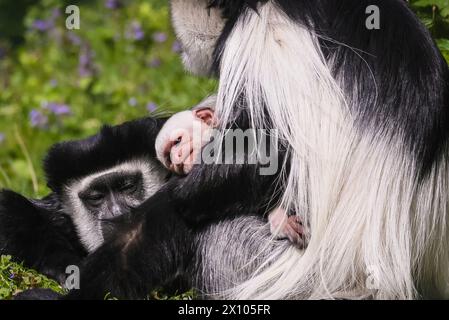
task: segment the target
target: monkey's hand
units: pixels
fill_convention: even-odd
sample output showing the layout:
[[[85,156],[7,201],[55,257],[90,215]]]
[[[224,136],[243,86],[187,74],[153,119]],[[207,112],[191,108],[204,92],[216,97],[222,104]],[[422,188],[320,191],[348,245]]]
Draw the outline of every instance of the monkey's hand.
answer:
[[[268,219],[270,226],[270,232],[274,235],[275,239],[287,239],[293,244],[299,248],[303,249],[307,246],[310,236],[310,232],[309,228],[305,225],[300,217],[296,215],[288,216],[287,212],[283,209],[279,207],[275,209],[269,214]]]

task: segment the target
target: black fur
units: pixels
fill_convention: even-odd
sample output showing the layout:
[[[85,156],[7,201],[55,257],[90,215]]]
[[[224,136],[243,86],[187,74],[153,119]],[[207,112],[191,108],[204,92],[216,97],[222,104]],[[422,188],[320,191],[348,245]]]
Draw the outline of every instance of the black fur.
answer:
[[[65,270],[68,265],[79,265],[87,254],[80,241],[69,213],[63,212],[62,207],[63,202],[62,191],[70,180],[89,175],[98,170],[106,169],[130,159],[139,158],[153,159],[157,163],[155,152],[155,139],[165,119],[146,118],[133,121],[114,127],[106,126],[98,134],[86,139],[74,141],[63,142],[52,147],[45,160],[45,169],[48,180],[48,184],[53,193],[41,200],[28,199],[12,191],[4,190],[0,192],[0,254],[7,254],[12,256],[16,262],[24,262],[25,266],[32,268],[62,283],[66,278]]]
[[[145,118],[128,122],[118,126],[105,126],[100,133],[87,139],[64,142],[54,145],[50,150],[44,162],[48,185],[56,193],[60,194],[63,186],[67,184],[70,180],[86,176],[94,172],[101,171],[134,158],[156,158],[155,149],[155,141],[157,133],[165,121],[165,119],[149,118]]]
[[[121,217],[121,230],[117,230],[117,236],[111,241],[107,242],[90,256],[82,262],[80,289],[71,291],[64,299],[103,299],[108,292],[113,297],[123,299],[146,299],[154,289],[172,287],[174,282],[183,284],[176,289],[185,290],[191,286],[193,277],[187,274],[194,262],[195,245],[193,235],[176,213],[171,201],[168,192],[158,192],[141,206],[140,209],[126,216]]]
[[[67,265],[78,265],[87,254],[80,243],[71,220],[60,211],[59,199],[53,194],[41,200],[29,200],[22,196],[11,191],[3,190],[0,194],[0,254],[7,254],[12,256],[15,261],[22,262],[28,267],[38,270],[42,273],[62,283],[66,276],[65,272]]]
[[[191,287],[196,267],[197,246],[195,234],[208,224],[214,221],[231,218],[242,213],[262,213],[266,211],[275,188],[276,176],[259,176],[258,165],[195,166],[187,177],[172,177],[162,189],[138,208],[130,213],[119,217],[114,224],[118,229],[113,237],[89,257],[79,260],[82,268],[81,290],[73,290],[67,298],[95,298],[102,299],[108,291],[114,296],[122,298],[144,298],[154,289],[161,287],[173,287],[173,282],[177,283],[178,289]],[[160,126],[165,120],[142,119],[114,127],[106,127],[96,136],[83,140],[60,143],[52,148],[46,160],[46,167],[50,185],[56,193],[52,197],[52,203],[58,203],[64,186],[72,179],[90,174],[96,170],[105,169],[130,158],[154,153],[154,142]],[[19,207],[27,204],[27,200],[19,195],[16,206],[9,202],[4,202],[5,212],[22,217]],[[35,261],[39,259],[49,263],[47,252],[37,252],[37,256],[26,257],[26,263],[42,271],[41,265],[35,265]],[[21,221],[12,221],[10,230],[16,231],[23,225],[23,235],[30,237],[30,226]],[[248,129],[248,116],[243,111],[232,128]],[[24,218],[40,228],[47,224],[47,220],[36,220],[36,212],[32,212]],[[18,244],[20,249],[32,248],[27,238]],[[38,249],[43,234],[39,232],[34,240]],[[64,245],[52,254],[64,256]],[[9,241],[16,239],[16,234],[6,236]],[[52,214],[56,208],[48,208],[48,214]],[[55,245],[61,243],[53,237]]]
[[[61,294],[59,294],[49,289],[36,288],[36,289],[27,290],[19,293],[18,294],[14,296],[14,300],[56,300],[61,297]]]
[[[428,31],[408,7],[406,1],[398,0],[273,0],[293,20],[320,35],[321,48],[328,60],[334,62],[334,74],[341,84],[348,99],[360,131],[387,132],[393,136],[403,136],[411,157],[415,160],[422,176],[426,174],[442,154],[449,134],[449,68]],[[245,1],[212,1],[213,5],[221,7],[225,10],[228,21],[214,51],[214,72],[218,74],[222,51],[237,19],[248,11],[242,9],[254,6],[256,1],[250,1],[251,6]],[[364,24],[368,15],[364,12],[369,5],[379,6],[381,23],[380,30],[368,30]]]
[[[259,166],[250,164],[238,165],[203,165],[195,165],[186,177],[173,176],[158,192],[129,214],[121,216],[119,224],[122,228],[111,241],[107,242],[82,262],[80,290],[72,290],[65,299],[102,299],[107,292],[118,298],[143,299],[153,290],[173,281],[179,274],[186,284],[195,279],[197,248],[196,235],[202,232],[206,226],[220,220],[233,218],[238,215],[261,214],[268,210],[273,194],[276,194],[276,183],[277,175],[259,175]],[[246,112],[242,112],[238,120],[232,128],[246,129],[249,125]],[[122,131],[116,130],[117,136]],[[126,135],[126,130],[122,133]]]
[[[258,3],[264,3],[269,0],[209,0],[209,8],[215,7],[221,9],[223,13],[223,17],[228,19],[236,16],[240,14],[244,10],[248,8],[255,10],[257,10]]]

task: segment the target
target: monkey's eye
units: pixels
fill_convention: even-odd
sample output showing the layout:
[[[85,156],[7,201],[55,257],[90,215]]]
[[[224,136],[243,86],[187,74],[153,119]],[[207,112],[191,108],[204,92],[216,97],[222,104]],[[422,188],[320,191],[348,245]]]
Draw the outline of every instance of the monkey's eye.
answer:
[[[181,143],[182,139],[182,136],[180,136],[174,141],[173,145],[179,145],[177,144]]]
[[[166,147],[165,149],[164,156],[166,160],[168,166],[171,165],[172,161],[171,158],[171,149],[175,146],[179,145],[182,141],[182,135],[181,135],[176,138],[176,139],[171,141]]]
[[[122,192],[131,192],[135,191],[136,187],[136,184],[130,181],[126,182],[125,182],[121,185],[120,190]]]
[[[82,198],[83,201],[90,205],[95,206],[101,205],[102,201],[103,203],[104,197],[105,195],[101,193],[90,193],[92,194],[84,195]]]

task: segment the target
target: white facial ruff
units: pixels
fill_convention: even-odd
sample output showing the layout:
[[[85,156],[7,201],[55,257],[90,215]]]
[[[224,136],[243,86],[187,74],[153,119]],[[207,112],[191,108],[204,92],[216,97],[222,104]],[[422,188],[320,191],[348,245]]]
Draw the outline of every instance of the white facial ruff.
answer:
[[[87,250],[91,252],[98,248],[104,241],[98,219],[93,218],[91,214],[87,211],[79,198],[78,194],[83,190],[89,186],[91,182],[102,175],[114,172],[132,172],[137,171],[142,172],[143,178],[143,183],[145,190],[145,200],[152,195],[161,187],[165,180],[166,171],[161,168],[161,165],[154,160],[142,159],[134,159],[100,172],[97,172],[75,181],[71,181],[64,189],[63,201],[64,205],[63,211],[70,216],[71,216],[82,243]]]

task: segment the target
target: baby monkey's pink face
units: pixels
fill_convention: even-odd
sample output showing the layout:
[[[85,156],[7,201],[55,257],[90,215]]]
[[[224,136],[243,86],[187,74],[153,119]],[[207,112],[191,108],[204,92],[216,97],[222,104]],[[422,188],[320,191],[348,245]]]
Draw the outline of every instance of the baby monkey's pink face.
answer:
[[[216,123],[213,110],[209,108],[200,108],[189,111],[186,111],[178,113],[169,118],[162,128],[156,140],[156,150],[158,158],[165,167],[179,175],[185,175],[189,173],[201,153],[202,147],[209,142],[211,129],[215,126]]]

